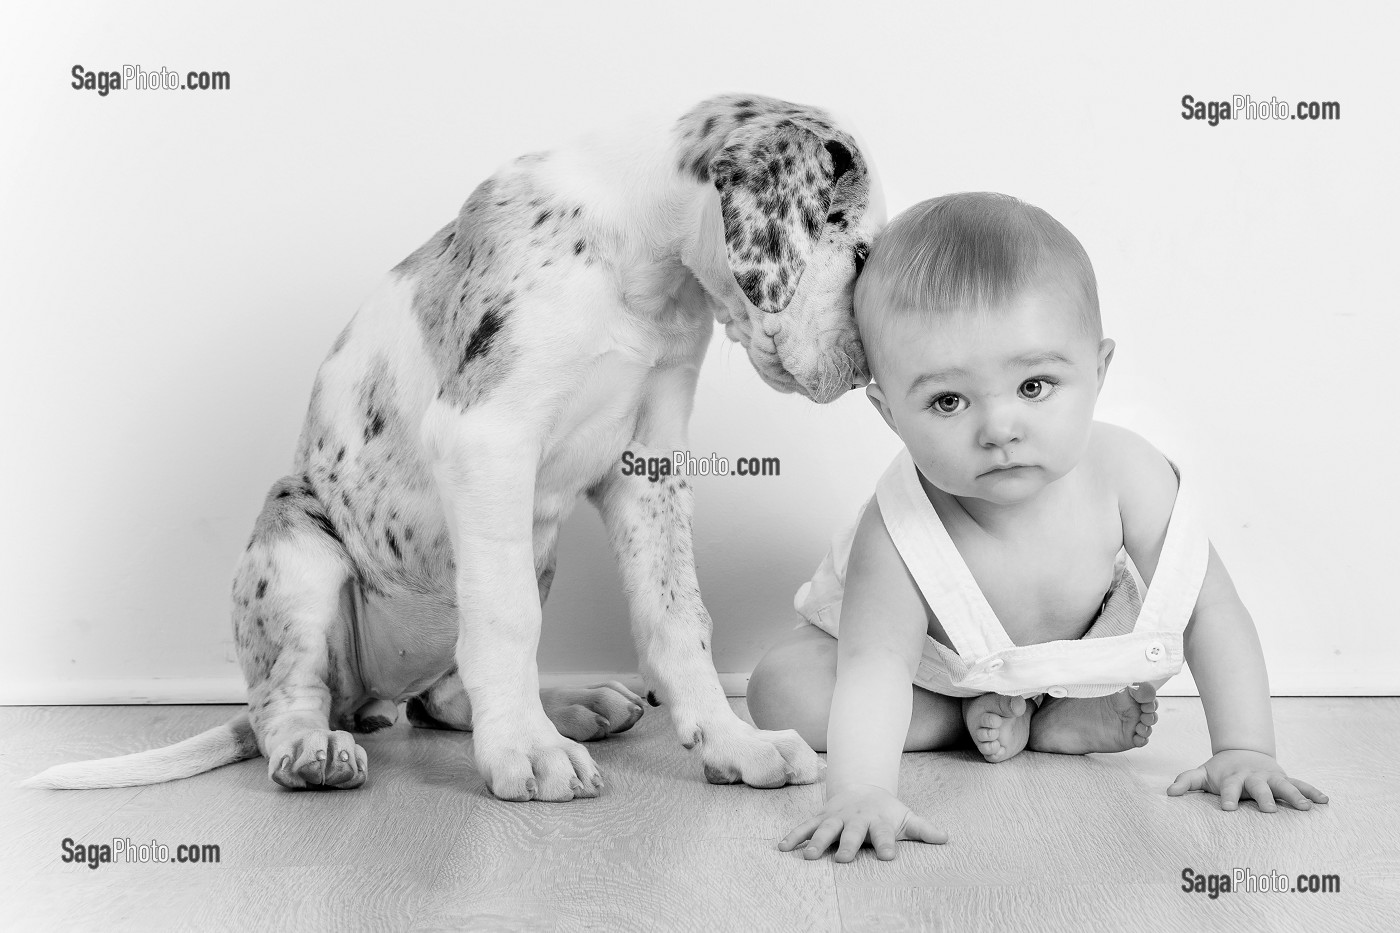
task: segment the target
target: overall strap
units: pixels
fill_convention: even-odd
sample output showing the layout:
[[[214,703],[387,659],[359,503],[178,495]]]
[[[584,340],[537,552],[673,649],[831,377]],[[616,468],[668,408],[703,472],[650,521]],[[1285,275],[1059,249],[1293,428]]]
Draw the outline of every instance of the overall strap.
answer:
[[[1182,633],[1190,621],[1206,572],[1209,554],[1209,541],[1195,510],[1193,483],[1185,478],[1177,465],[1169,461],[1178,478],[1178,490],[1160,556],[1134,630]]]
[[[918,471],[909,452],[905,447],[879,480],[876,492],[886,529],[924,597],[960,656],[972,660],[1014,647],[921,486]]]

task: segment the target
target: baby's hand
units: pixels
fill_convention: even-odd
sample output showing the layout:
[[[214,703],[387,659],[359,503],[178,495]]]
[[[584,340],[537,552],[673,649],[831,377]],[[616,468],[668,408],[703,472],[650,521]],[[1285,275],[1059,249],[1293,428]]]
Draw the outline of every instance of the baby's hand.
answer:
[[[790,851],[810,839],[803,853],[805,859],[819,859],[839,836],[841,842],[833,858],[839,862],[851,862],[868,837],[880,860],[895,859],[896,841],[907,840],[936,844],[947,843],[947,834],[936,830],[922,817],[912,811],[885,789],[874,785],[856,784],[842,789],[828,799],[821,813],[800,825],[778,844],[781,851]]]
[[[1248,750],[1228,749],[1215,754],[1203,766],[1181,773],[1167,789],[1168,796],[1179,796],[1190,791],[1201,790],[1219,795],[1221,810],[1236,810],[1243,792],[1252,797],[1262,812],[1276,812],[1275,798],[1285,801],[1298,810],[1309,810],[1313,803],[1328,803],[1328,796],[1306,782],[1288,777],[1272,756]]]

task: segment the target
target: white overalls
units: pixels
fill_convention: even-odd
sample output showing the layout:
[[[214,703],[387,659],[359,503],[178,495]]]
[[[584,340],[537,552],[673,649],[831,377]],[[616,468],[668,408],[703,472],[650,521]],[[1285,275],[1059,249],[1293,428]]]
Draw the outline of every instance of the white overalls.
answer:
[[[906,448],[898,455],[877,484],[876,494],[887,530],[916,583],[956,650],[951,650],[928,635],[914,684],[946,696],[965,697],[991,693],[1013,696],[1093,697],[1114,693],[1131,684],[1163,680],[1179,672],[1184,661],[1182,635],[1194,609],[1208,560],[1208,541],[1192,510],[1190,486],[1176,466],[1179,488],[1159,561],[1145,599],[1139,601],[1136,585],[1122,560],[1098,618],[1082,638],[1016,647],[1000,624],[923,490],[914,461]],[[857,521],[837,535],[813,578],[798,590],[793,604],[806,621],[837,637],[846,570]]]

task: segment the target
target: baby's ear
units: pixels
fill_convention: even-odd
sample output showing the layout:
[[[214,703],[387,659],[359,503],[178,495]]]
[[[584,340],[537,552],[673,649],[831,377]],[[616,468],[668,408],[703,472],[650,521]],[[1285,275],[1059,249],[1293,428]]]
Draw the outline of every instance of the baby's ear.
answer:
[[[1105,338],[1100,341],[1098,353],[1097,376],[1098,388],[1101,392],[1104,383],[1107,371],[1113,357],[1116,345],[1112,339]]]
[[[871,381],[865,388],[867,397],[893,432],[899,433],[887,400],[879,385]]]

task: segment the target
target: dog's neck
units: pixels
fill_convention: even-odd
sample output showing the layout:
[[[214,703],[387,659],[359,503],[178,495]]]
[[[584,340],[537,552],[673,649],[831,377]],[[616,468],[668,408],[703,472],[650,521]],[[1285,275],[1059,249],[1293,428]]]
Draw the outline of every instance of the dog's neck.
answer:
[[[606,239],[617,262],[623,293],[630,309],[642,319],[679,313],[729,323],[734,315],[743,317],[744,298],[728,266],[718,193],[712,185],[676,168],[680,157],[673,116],[642,116],[621,127],[584,137],[583,143],[538,166],[542,176],[567,176],[567,190],[590,190],[589,221],[597,235]]]

